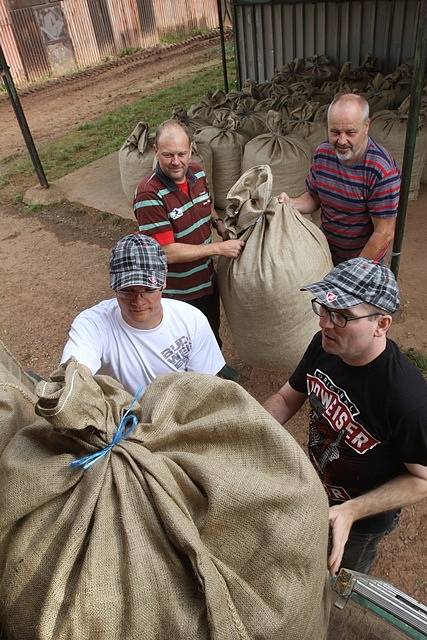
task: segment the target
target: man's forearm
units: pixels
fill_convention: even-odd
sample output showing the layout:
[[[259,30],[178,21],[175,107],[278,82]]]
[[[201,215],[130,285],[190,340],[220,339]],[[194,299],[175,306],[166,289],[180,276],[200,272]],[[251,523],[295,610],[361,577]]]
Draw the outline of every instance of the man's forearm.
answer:
[[[361,252],[359,257],[364,257],[368,259],[373,260],[383,257],[386,252],[393,237],[393,235],[388,233],[382,233],[374,231],[370,237],[367,243]]]
[[[165,251],[168,263],[182,263],[194,261],[201,259],[210,257],[217,254],[216,246],[220,243],[213,243],[196,245],[181,243],[172,243],[163,246],[164,251]]]
[[[288,412],[286,404],[282,396],[278,392],[267,399],[263,404],[264,409],[270,413],[279,423],[283,425],[286,421]]]
[[[295,198],[289,198],[290,205],[297,209],[300,213],[305,214],[311,214],[315,212],[319,208],[320,204],[320,200],[308,192],[305,192],[299,196]]]
[[[397,477],[369,492],[344,503],[351,510],[354,521],[380,513],[400,508],[417,502],[427,496],[427,480],[414,475],[410,473],[406,473]]]

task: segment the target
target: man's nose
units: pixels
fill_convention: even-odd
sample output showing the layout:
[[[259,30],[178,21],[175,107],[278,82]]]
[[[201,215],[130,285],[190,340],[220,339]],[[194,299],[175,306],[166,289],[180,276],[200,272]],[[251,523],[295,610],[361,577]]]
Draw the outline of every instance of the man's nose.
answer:
[[[327,314],[319,317],[319,325],[321,329],[331,328],[334,326],[329,313],[325,313]]]
[[[338,142],[339,144],[344,146],[347,142],[347,141],[346,137],[344,133],[341,133],[338,138]]]

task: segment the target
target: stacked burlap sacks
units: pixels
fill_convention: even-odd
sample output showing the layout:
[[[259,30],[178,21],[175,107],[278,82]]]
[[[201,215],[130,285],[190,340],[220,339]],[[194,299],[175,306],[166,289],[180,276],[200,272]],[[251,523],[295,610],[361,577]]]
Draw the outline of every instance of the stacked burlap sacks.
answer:
[[[208,375],[176,374],[159,378],[151,384],[135,411],[139,423],[136,430],[87,471],[68,467],[75,458],[100,450],[111,441],[117,424],[132,398],[111,378],[89,374],[73,360],[53,374],[50,382],[38,385],[37,417],[32,407],[37,398],[9,371],[1,383],[0,476],[1,485],[0,562],[0,619],[9,640],[137,640],[144,639],[221,640],[308,640],[325,638],[328,613],[326,566],[328,511],[326,495],[310,462],[291,436],[238,385]]]
[[[311,151],[309,146],[301,137],[291,134],[287,135],[282,131],[286,125],[286,119],[278,112],[270,111],[268,115],[267,124],[269,132],[258,136],[246,144],[244,151],[242,165],[242,173],[261,164],[268,164],[272,172],[274,193],[278,194],[284,191],[292,197],[300,195],[305,189],[305,179],[309,170],[311,159]]]
[[[301,286],[321,279],[333,266],[327,242],[322,232],[295,209],[278,202],[277,198],[272,198],[272,174],[268,164],[248,170],[228,193],[229,205],[226,210],[225,224],[232,237],[239,237],[247,241],[239,258],[232,260],[220,257],[217,270],[220,294],[232,334],[234,344],[241,358],[250,365],[267,369],[286,369],[290,371],[295,368],[318,327],[317,319],[311,309],[309,296],[299,291]]]
[[[369,133],[372,138],[387,149],[393,156],[400,168],[402,168],[410,101],[408,97],[396,111],[379,111],[372,116]],[[417,199],[426,156],[427,132],[424,126],[424,114],[420,113],[419,126],[415,147],[410,184],[409,200],[413,200]]]
[[[120,149],[118,155],[121,180],[123,190],[129,202],[133,202],[136,187],[139,182],[144,176],[149,174],[152,170],[155,156],[153,147],[154,137],[149,134],[149,127],[147,123],[143,122],[139,122]]]

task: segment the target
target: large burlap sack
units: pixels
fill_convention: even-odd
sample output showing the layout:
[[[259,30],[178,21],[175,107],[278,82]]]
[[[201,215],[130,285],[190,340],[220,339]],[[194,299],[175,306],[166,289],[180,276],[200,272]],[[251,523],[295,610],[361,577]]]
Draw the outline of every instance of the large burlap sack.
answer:
[[[230,116],[223,112],[219,112],[213,126],[202,129],[196,134],[194,140],[200,153],[208,153],[207,148],[211,149],[212,157],[212,175],[211,184],[215,206],[220,209],[226,209],[226,195],[231,187],[241,175],[241,167],[243,151],[247,138],[244,134],[238,131],[239,121],[237,117]]]
[[[318,145],[327,139],[327,127],[321,122],[314,122],[314,116],[320,105],[319,103],[308,102],[291,112],[288,119],[284,122],[283,127],[284,132],[296,135],[304,139],[313,154]]]
[[[392,154],[401,170],[402,167],[406,134],[407,123],[409,111],[409,99],[404,101],[398,110],[394,111],[380,111],[374,114],[371,120],[369,132],[372,138],[387,149]],[[418,196],[420,182],[424,166],[426,155],[427,131],[423,125],[423,115],[421,114],[415,148],[413,162],[410,185],[409,200],[415,200]]]
[[[321,85],[325,80],[335,80],[338,76],[339,71],[333,63],[324,55],[319,55],[317,54],[304,60],[304,70],[302,73],[303,77],[312,83],[312,85],[317,86]]]
[[[108,450],[90,469],[69,468],[75,458],[99,452],[113,440],[117,425],[132,399],[116,381],[104,376],[92,376],[73,360],[37,388],[39,397],[34,415],[34,400],[10,373],[0,386],[2,406],[16,406],[14,416],[5,415],[14,428],[0,433],[1,512],[0,531],[0,621],[9,640],[135,640],[148,639],[201,640],[308,640],[325,638],[328,612],[326,593],[327,498],[312,465],[292,437],[239,386],[209,375],[177,374],[160,377],[152,383],[133,412],[137,428]]]
[[[128,200],[133,202],[135,191],[140,180],[151,172],[155,158],[153,146],[153,137],[149,135],[149,127],[147,123],[139,121],[134,130],[121,147],[118,154],[121,180],[123,190]]]
[[[243,155],[242,168],[242,173],[261,164],[266,164],[270,166],[273,177],[273,187],[275,195],[284,191],[292,197],[299,195],[305,190],[305,179],[309,170],[311,159],[311,150],[307,143],[300,137],[293,135],[283,135],[283,128],[284,119],[280,113],[270,111],[267,120],[269,132],[258,136],[246,144]]]
[[[241,358],[253,366],[268,369],[286,369],[290,372],[295,368],[314,334],[318,329],[318,320],[312,311],[309,296],[299,291],[301,286],[321,279],[333,267],[327,242],[322,232],[295,209],[283,204],[279,204],[277,198],[272,198],[273,179],[269,165],[262,165],[247,171],[229,192],[225,223],[231,237],[239,237],[247,241],[239,258],[232,260],[219,257],[217,271],[220,294],[236,348]]]

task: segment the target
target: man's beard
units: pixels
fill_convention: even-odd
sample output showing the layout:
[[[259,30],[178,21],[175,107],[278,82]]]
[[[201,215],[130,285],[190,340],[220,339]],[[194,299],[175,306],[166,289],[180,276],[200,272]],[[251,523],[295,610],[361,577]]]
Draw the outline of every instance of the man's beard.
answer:
[[[352,148],[348,148],[344,150],[339,150],[336,146],[335,149],[338,159],[344,161],[352,159],[353,155],[354,155],[353,150]]]

